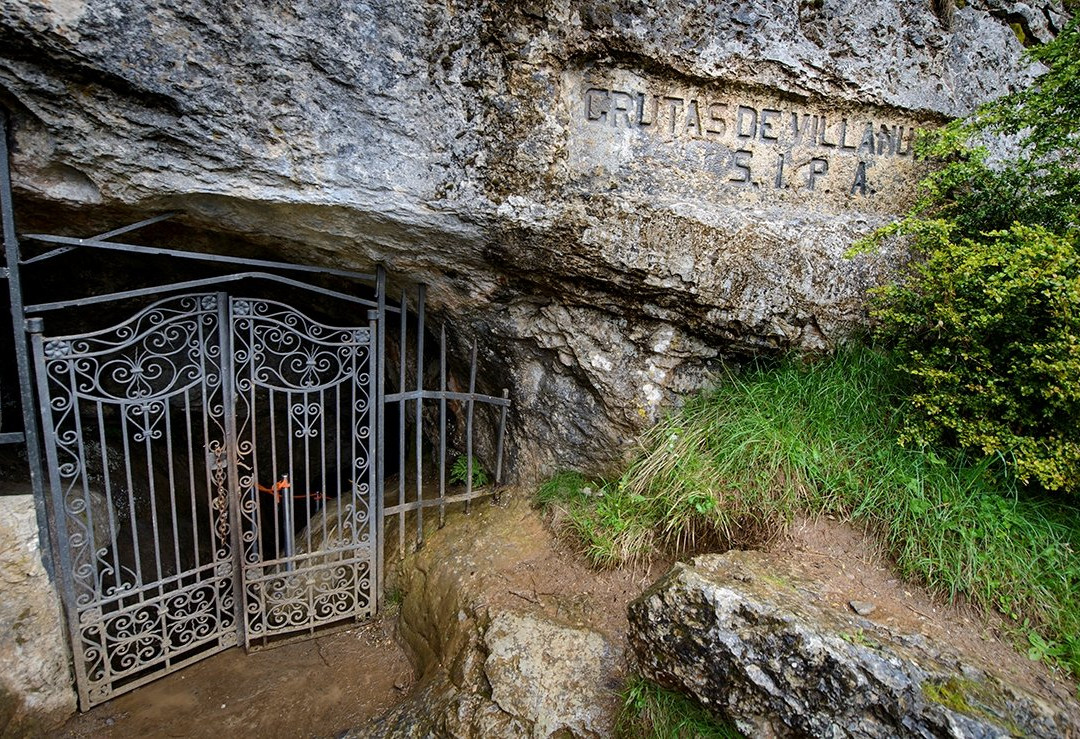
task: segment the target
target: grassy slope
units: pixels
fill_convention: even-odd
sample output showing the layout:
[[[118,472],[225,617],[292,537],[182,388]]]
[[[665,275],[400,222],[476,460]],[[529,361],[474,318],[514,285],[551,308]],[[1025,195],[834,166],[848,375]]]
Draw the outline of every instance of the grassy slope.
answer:
[[[703,544],[731,546],[751,544],[781,527],[797,513],[831,513],[874,524],[905,576],[1003,613],[1029,641],[1032,656],[1064,665],[1080,676],[1080,512],[1064,502],[1041,499],[1001,478],[991,461],[976,462],[954,454],[901,448],[896,442],[893,394],[896,383],[887,357],[869,348],[850,348],[815,364],[791,361],[774,368],[753,370],[694,400],[644,436],[641,453],[617,481],[589,481],[573,473],[560,474],[541,488],[538,498],[581,538],[587,556],[599,566],[613,565],[646,557],[656,546],[680,550]]]

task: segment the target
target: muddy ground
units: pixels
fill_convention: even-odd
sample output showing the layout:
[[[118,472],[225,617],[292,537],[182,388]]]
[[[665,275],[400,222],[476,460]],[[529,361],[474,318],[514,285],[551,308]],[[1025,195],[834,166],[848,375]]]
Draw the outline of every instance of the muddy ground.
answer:
[[[73,718],[60,733],[60,737],[209,737],[213,736],[334,737],[349,729],[358,730],[407,696],[415,681],[414,670],[396,635],[396,613],[393,606],[378,619],[343,632],[250,654],[234,648]],[[901,630],[922,632],[938,643],[957,647],[999,670],[1035,694],[1075,701],[1076,685],[1017,651],[1008,639],[1003,622],[960,604],[950,604],[921,588],[900,581],[869,535],[848,525],[825,518],[795,522],[788,534],[770,545],[771,556],[790,563],[822,583],[830,601],[842,608],[851,600],[870,601],[876,608],[870,619]],[[498,609],[529,602],[561,620],[587,624],[624,641],[627,603],[664,572],[670,561],[659,561],[646,569],[597,571],[587,566],[571,544],[543,530],[540,555],[500,573],[499,595],[489,605]]]
[[[240,648],[230,649],[119,697],[70,720],[58,736],[68,739],[87,737],[332,737],[364,724],[396,703],[412,687],[414,670],[394,635],[395,613],[389,613],[355,628],[318,638],[248,654]]]

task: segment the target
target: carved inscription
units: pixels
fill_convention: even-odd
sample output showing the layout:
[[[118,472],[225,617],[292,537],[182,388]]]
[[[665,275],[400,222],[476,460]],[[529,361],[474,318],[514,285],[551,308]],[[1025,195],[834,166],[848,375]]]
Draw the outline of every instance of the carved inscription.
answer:
[[[601,166],[613,166],[627,175],[638,175],[651,164],[666,169],[683,163],[692,173],[676,172],[671,177],[687,182],[696,177],[698,191],[702,176],[710,177],[710,187],[726,190],[753,189],[756,200],[770,199],[830,202],[839,206],[858,200],[873,210],[900,208],[898,196],[909,191],[919,175],[912,151],[919,124],[873,108],[848,105],[829,110],[769,99],[765,96],[696,89],[663,89],[663,84],[624,70],[610,70],[609,74],[588,73],[572,80],[572,129],[582,132],[579,150],[586,161],[607,155]],[[642,181],[655,182],[667,176],[662,173],[641,174]]]

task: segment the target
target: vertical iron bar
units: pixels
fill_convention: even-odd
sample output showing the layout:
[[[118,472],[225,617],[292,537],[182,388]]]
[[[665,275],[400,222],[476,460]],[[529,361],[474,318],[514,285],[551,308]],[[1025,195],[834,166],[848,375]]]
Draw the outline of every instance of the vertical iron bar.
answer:
[[[250,488],[237,493],[250,496],[252,512],[251,524],[253,528],[252,553],[241,551],[241,561],[245,567],[251,561],[258,562],[263,559],[263,549],[265,545],[263,533],[263,515],[259,488],[260,480],[258,426],[256,373],[255,362],[258,353],[254,350],[255,342],[255,333],[254,311],[246,321],[248,329],[244,338],[247,360],[247,368],[243,379],[248,388],[248,398],[247,403],[248,421],[251,431],[251,469]],[[239,332],[234,332],[234,343]],[[243,522],[238,520],[237,525],[241,526]],[[271,480],[271,486],[276,482]]]
[[[285,488],[282,492],[284,527],[284,541],[286,561],[286,572],[292,572],[294,568],[294,556],[295,552],[294,539],[294,493],[297,483],[294,471],[294,451],[293,438],[294,434],[293,401],[293,392],[290,390],[285,393],[286,421],[288,480],[290,487]]]
[[[151,509],[151,521],[152,525],[154,558],[158,590],[158,595],[163,595],[164,591],[160,584],[163,577],[163,571],[161,557],[160,533],[158,520],[156,494],[157,490],[154,479],[153,454],[152,450],[151,435],[148,427],[144,435],[144,444],[146,459],[146,469],[148,478],[149,498]],[[149,428],[149,402],[143,406],[144,420]]]
[[[363,518],[362,509],[358,499],[360,483],[356,463],[358,459],[357,441],[359,436],[362,444],[362,436],[357,417],[358,410],[359,378],[357,370],[357,354],[355,350],[350,354],[349,411],[346,416],[348,424],[349,453],[348,457],[351,481],[348,501],[340,501],[337,507],[338,533],[343,549],[338,556],[338,560],[354,560],[348,567],[353,575],[354,610],[359,607],[359,588],[358,565],[355,561],[359,547],[359,538],[358,524]],[[372,567],[375,560],[375,536],[368,536],[368,567]],[[347,520],[349,529],[352,533],[351,541],[346,539],[342,521],[342,510],[351,511],[351,517]],[[372,490],[369,485],[368,509],[369,513],[374,512],[371,498]],[[360,449],[361,456],[366,452],[370,463],[371,456],[370,449]],[[371,396],[369,394],[369,421],[374,410],[370,405]],[[368,523],[369,528],[374,524],[369,514]],[[350,547],[348,551],[343,551],[346,544]],[[368,446],[372,443],[369,435]],[[374,574],[369,571],[369,578]],[[340,384],[338,390],[340,399]],[[369,585],[374,585],[369,579]]]
[[[469,396],[467,402],[466,429],[466,464],[467,468],[466,483],[466,513],[470,513],[471,505],[473,462],[472,452],[473,434],[472,436],[473,424],[474,402],[475,386],[477,370],[477,345],[475,337],[472,344],[470,367]]]
[[[302,395],[304,424],[303,449],[304,458],[303,462],[304,486],[298,489],[294,482],[293,490],[302,496],[305,516],[306,548],[307,553],[312,553],[311,542],[312,531],[311,526],[311,496],[313,488],[312,480],[310,435],[308,431],[313,423],[310,412],[311,404],[311,394],[305,390]],[[309,620],[312,618],[310,610],[308,614]]]
[[[190,495],[193,554],[193,569],[198,570],[201,565],[201,559],[199,549],[200,540],[198,522],[195,475],[195,450],[191,417],[192,412],[191,405],[191,392],[190,388],[184,395],[185,405],[184,403],[185,424],[187,440],[189,491]]]
[[[339,488],[336,509],[336,528],[339,538],[343,536],[344,530],[342,526],[342,511],[349,502],[344,499],[345,492],[343,488],[343,483],[346,477],[352,478],[355,474],[355,454],[350,455],[349,462],[349,472],[347,476],[342,466],[342,440],[348,437],[351,448],[355,448],[356,431],[355,426],[355,393],[356,393],[355,355],[353,359],[354,371],[352,375],[353,381],[349,384],[353,389],[351,394],[352,398],[349,411],[345,416],[349,431],[348,436],[344,437],[345,427],[342,417],[342,401],[341,384],[335,385],[335,437],[334,446],[335,446],[337,478]],[[353,488],[359,482],[354,479]],[[358,510],[353,499],[354,510]],[[354,495],[350,488],[350,496]]]
[[[20,380],[20,398],[29,471],[34,499],[42,561],[47,572],[53,577],[53,551],[49,529],[45,488],[43,479],[41,441],[36,415],[32,372],[28,350],[28,341],[19,263],[20,251],[15,229],[7,137],[8,133],[7,115],[0,109],[0,218],[2,222],[4,255],[7,270],[16,364]]]
[[[440,326],[440,376],[439,425],[439,496],[440,500],[439,511],[439,527],[441,528],[445,525],[446,497],[446,453],[447,449],[446,438],[447,403],[445,394],[447,390],[447,363],[446,334],[445,323]]]
[[[87,528],[87,538],[90,553],[88,565],[90,567],[95,599],[100,600],[100,581],[98,577],[99,571],[97,559],[97,545],[93,522],[93,506],[91,505],[88,476],[86,466],[86,453],[82,420],[82,415],[78,398],[74,396],[71,410],[74,423],[77,442],[77,452],[80,468],[77,473],[79,482],[73,481],[73,486],[81,483],[85,517]],[[73,390],[77,387],[73,372],[70,386]]]
[[[376,448],[374,458],[377,467],[376,474],[376,503],[375,517],[377,529],[375,538],[376,554],[376,601],[373,608],[378,609],[383,597],[384,575],[384,543],[385,531],[383,510],[385,503],[385,462],[384,458],[385,444],[385,334],[386,312],[386,268],[379,264],[377,268],[376,296],[377,304],[377,342],[375,356],[372,367],[375,376]]]
[[[273,553],[270,559],[278,559],[282,550],[280,532],[282,525],[281,517],[283,513],[279,511],[279,497],[276,486],[279,476],[276,424],[275,391],[272,387],[267,392],[267,414],[269,419],[270,429],[271,461],[272,473],[270,483],[271,494],[273,501]],[[260,562],[264,559],[260,553],[258,559]],[[253,406],[252,410],[253,416],[255,411]]]
[[[67,620],[80,706],[84,711],[91,706],[88,690],[87,664],[83,635],[79,620],[70,549],[68,545],[67,521],[63,514],[65,509],[56,446],[51,442],[45,449],[48,461],[53,513],[55,518],[57,557],[62,575],[57,581],[63,595]],[[54,422],[49,401],[46,364],[41,333],[43,329],[41,319],[31,319],[26,325],[33,346],[37,375],[39,409],[46,438],[55,439]],[[103,654],[107,653],[102,640],[93,646],[101,648]],[[6,155],[2,158],[6,165]]]
[[[423,547],[423,497],[422,486],[423,482],[422,465],[422,400],[423,394],[425,313],[426,285],[420,284],[418,288],[418,296],[417,313],[418,317],[417,340],[417,378],[416,382],[417,396],[415,403],[415,451],[416,473],[416,490],[417,548]]]
[[[218,309],[220,357],[220,371],[226,438],[226,454],[228,461],[228,498],[227,513],[223,511],[221,515],[231,518],[228,522],[233,559],[234,616],[238,630],[238,641],[247,645],[247,630],[245,620],[243,559],[242,552],[239,495],[238,447],[236,420],[236,369],[234,361],[233,336],[234,332],[231,298],[224,292],[217,294]]]
[[[109,533],[112,550],[112,558],[114,570],[115,586],[119,589],[122,579],[118,549],[118,528],[113,501],[111,474],[108,466],[107,443],[105,435],[103,405],[102,400],[96,401],[97,421],[99,433],[99,444],[101,451],[102,474],[109,517]]]
[[[179,542],[176,491],[174,468],[173,441],[171,427],[172,420],[171,413],[171,403],[165,399],[165,416],[164,420],[166,436],[166,463],[168,467],[169,495],[170,501],[171,523],[175,564],[174,574],[179,576],[183,570],[180,553]]]
[[[348,458],[349,462],[350,476],[354,476],[349,493],[351,506],[338,505],[338,528],[344,542],[344,534],[342,514],[343,509],[352,511],[351,520],[347,520],[349,527],[353,531],[354,543],[358,535],[355,525],[361,518],[361,510],[357,500],[357,492],[359,480],[355,478],[358,455],[357,444],[358,439],[357,414],[358,379],[356,373],[356,357],[355,352],[352,357],[353,381],[349,383],[349,411],[346,416],[349,427],[348,437],[349,445],[349,451]],[[348,554],[342,551],[341,558],[349,558]],[[369,512],[374,512],[369,499]],[[369,460],[371,456],[369,448],[368,453]],[[369,557],[369,563],[375,561]],[[369,414],[374,410],[369,408]],[[338,390],[340,396],[340,384]],[[375,553],[371,550],[370,555]],[[360,454],[364,453],[363,449]]]
[[[368,386],[364,390],[368,398],[368,445],[372,444],[372,438],[381,434],[381,427],[377,427],[377,415],[371,405],[371,400],[378,391],[379,383],[374,373],[382,360],[374,356],[373,344],[380,327],[375,320],[369,320],[369,332],[366,350],[366,359],[369,379]],[[368,462],[367,471],[368,511],[374,510],[378,513],[376,531],[381,531],[382,516],[377,504],[372,505],[378,471],[376,467],[376,457],[369,448],[367,455]],[[372,574],[369,568],[368,577],[368,613],[375,613],[381,593],[377,588],[378,571]],[[382,540],[377,536],[370,535],[372,523],[368,516],[368,543],[372,549],[382,550]],[[360,489],[360,481],[356,478],[351,487],[352,495],[356,496]],[[369,549],[368,567],[378,560]],[[354,525],[353,536],[355,542],[362,535]],[[354,504],[354,510],[359,511],[360,507]],[[355,439],[356,433],[350,434]]]
[[[226,545],[223,541],[219,547],[214,518],[214,500],[216,496],[216,478],[220,473],[216,468],[228,464],[223,456],[213,455],[211,432],[215,395],[220,392],[223,370],[219,353],[217,368],[212,363],[212,352],[208,350],[208,343],[219,344],[222,330],[219,324],[213,338],[207,336],[207,327],[214,324],[203,319],[198,322],[199,359],[202,380],[199,412],[201,421],[206,492],[207,535],[210,546],[210,578],[215,589],[214,608],[215,622],[220,630],[223,621],[222,598],[217,596],[219,584],[222,579],[218,574],[220,550]],[[237,583],[241,578],[240,572],[233,572],[231,579],[235,598],[239,596]],[[221,306],[215,306],[213,315],[220,325]],[[238,640],[242,641],[243,637],[238,624],[234,624]],[[211,384],[216,376],[217,387]],[[227,454],[223,448],[219,454]]]
[[[317,513],[321,511],[322,527],[322,549],[328,549],[326,505],[329,486],[327,476],[326,422],[327,408],[325,394],[325,389],[319,389],[319,406],[320,438],[319,447],[320,451],[321,479],[319,491],[322,496],[322,507],[315,509]]]
[[[135,507],[135,501],[134,488],[131,468],[132,464],[128,429],[127,414],[123,404],[117,404],[121,422],[121,434],[123,449],[123,458],[130,522],[132,543],[135,561],[136,586],[140,602],[144,599],[144,588],[145,583],[142,570],[142,554],[137,523],[139,519]]]
[[[505,428],[507,419],[508,405],[504,404],[500,410],[500,417],[498,431],[496,457],[495,484],[498,487],[502,482],[502,474],[504,443]],[[505,387],[502,391],[502,396],[505,401],[509,399],[509,391]]]
[[[399,507],[398,518],[399,540],[398,544],[399,554],[399,560],[404,558],[405,520],[404,505],[405,501],[406,447],[406,401],[401,397],[398,403],[399,415],[399,447],[398,462],[399,492],[398,501]],[[404,396],[406,384],[406,363],[407,355],[406,351],[407,331],[407,294],[402,288],[400,307],[399,379],[398,388],[399,397]]]

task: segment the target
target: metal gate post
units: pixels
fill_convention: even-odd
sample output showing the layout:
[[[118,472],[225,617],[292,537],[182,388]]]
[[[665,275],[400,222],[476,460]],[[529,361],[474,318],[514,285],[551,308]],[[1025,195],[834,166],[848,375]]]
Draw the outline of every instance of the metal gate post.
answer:
[[[236,416],[235,364],[233,354],[233,333],[231,303],[227,293],[217,292],[220,359],[221,385],[226,437],[225,441],[228,472],[228,498],[227,515],[229,519],[230,539],[233,558],[233,595],[238,644],[246,644],[246,623],[243,605],[243,556],[240,532],[241,525]]]
[[[383,600],[384,572],[384,543],[385,539],[384,524],[385,471],[386,467],[384,459],[385,439],[385,351],[387,274],[384,267],[380,264],[377,269],[376,291],[377,309],[377,348],[373,366],[376,394],[375,402],[376,416],[376,448],[373,456],[376,467],[376,504],[375,509],[377,526],[376,539],[376,598],[375,609],[377,613]]]
[[[0,219],[3,223],[3,238],[5,261],[4,275],[8,280],[13,331],[14,348],[20,383],[20,399],[24,429],[22,439],[26,445],[29,471],[34,499],[42,561],[50,577],[54,576],[53,563],[53,551],[50,537],[42,468],[40,438],[34,399],[33,380],[28,351],[27,331],[19,268],[20,254],[15,228],[9,163],[7,113],[0,108]],[[14,437],[3,441],[19,441]]]

